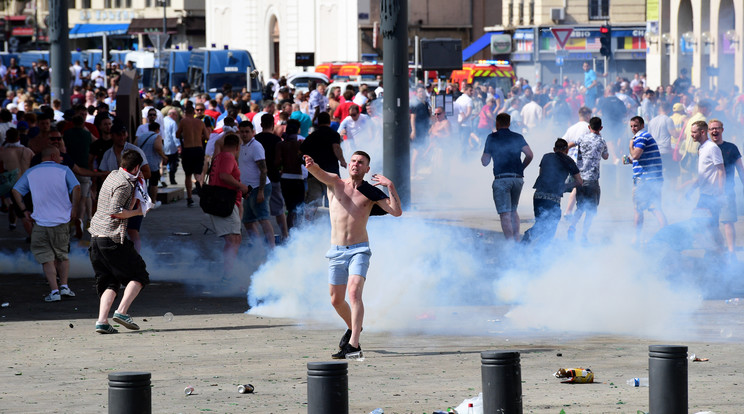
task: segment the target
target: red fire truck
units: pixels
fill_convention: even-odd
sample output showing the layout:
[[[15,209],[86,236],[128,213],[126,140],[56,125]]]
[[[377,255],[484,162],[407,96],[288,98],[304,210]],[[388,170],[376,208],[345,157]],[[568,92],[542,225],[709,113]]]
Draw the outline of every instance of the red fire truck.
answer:
[[[509,91],[516,81],[516,76],[514,70],[508,61],[495,60],[497,61],[479,61],[476,63],[463,63],[463,70],[457,70],[453,71],[450,78],[450,82],[458,83],[461,87],[465,84],[472,84],[476,82],[483,84],[491,85],[497,88],[501,88],[505,93]]]

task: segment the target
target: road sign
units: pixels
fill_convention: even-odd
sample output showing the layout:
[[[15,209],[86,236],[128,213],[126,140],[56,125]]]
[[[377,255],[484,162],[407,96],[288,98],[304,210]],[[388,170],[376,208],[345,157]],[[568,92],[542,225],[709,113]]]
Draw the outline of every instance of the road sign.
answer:
[[[506,54],[511,53],[512,45],[512,39],[511,35],[505,34],[491,34],[491,54]]]
[[[559,49],[564,49],[567,42],[569,38],[573,31],[573,28],[551,28],[551,31],[555,39]]]

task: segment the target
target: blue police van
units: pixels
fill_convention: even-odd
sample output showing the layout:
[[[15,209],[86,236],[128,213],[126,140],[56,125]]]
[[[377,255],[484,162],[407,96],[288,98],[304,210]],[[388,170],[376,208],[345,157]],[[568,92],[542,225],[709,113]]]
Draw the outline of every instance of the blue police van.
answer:
[[[223,90],[223,85],[230,84],[233,91],[240,91],[246,88],[251,94],[251,99],[257,102],[262,100],[262,92],[263,86],[259,78],[251,76],[251,72],[255,70],[255,65],[251,55],[248,51],[235,49],[196,49],[191,52],[189,61],[188,76],[189,84],[195,92],[206,92],[212,97]]]
[[[175,86],[180,86],[181,82],[188,82],[188,71],[191,54],[190,50],[169,49],[164,51],[160,61],[161,76],[165,76],[161,82],[169,88]]]

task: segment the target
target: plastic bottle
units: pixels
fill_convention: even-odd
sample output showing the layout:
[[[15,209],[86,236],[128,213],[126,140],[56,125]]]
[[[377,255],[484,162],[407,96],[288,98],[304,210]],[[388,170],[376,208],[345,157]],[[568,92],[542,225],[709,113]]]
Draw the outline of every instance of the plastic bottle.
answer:
[[[474,414],[474,408],[473,403],[469,403],[468,406],[467,414]]]
[[[648,378],[641,378],[635,377],[637,378],[632,378],[628,380],[627,379],[627,384],[634,387],[647,387],[649,386],[649,382]]]
[[[371,414],[384,414],[384,412],[382,408],[378,408],[368,413]]]

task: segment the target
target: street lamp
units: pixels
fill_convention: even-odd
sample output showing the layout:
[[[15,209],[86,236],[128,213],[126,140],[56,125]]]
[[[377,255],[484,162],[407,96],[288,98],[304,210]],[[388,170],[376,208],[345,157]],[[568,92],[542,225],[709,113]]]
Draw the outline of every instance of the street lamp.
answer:
[[[704,46],[709,46],[713,47],[714,43],[715,45],[715,40],[713,36],[712,36],[710,32],[703,32],[701,35],[701,39]]]
[[[688,44],[692,45],[696,45],[697,43],[694,33],[691,31],[687,31],[689,32],[685,32],[682,36],[682,39]]]
[[[739,38],[737,33],[735,30],[731,29],[726,31],[725,34],[726,39],[731,43],[739,44]]]
[[[658,34],[649,32],[647,31],[644,36],[645,40],[648,44],[658,44],[659,42],[659,38]]]

